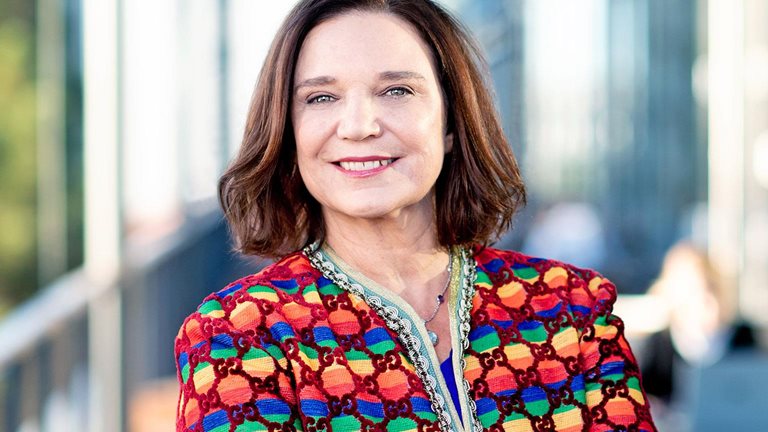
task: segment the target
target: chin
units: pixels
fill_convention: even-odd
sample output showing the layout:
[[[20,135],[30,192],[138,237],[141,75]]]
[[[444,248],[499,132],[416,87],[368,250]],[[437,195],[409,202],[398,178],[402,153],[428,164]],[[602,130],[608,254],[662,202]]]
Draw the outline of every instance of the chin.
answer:
[[[410,219],[422,213],[431,213],[432,209],[432,205],[426,205],[427,201],[421,200],[414,202],[391,201],[389,202],[378,200],[365,199],[359,200],[352,204],[348,201],[339,206],[334,207],[334,211],[345,216],[353,218],[373,220],[382,220],[402,216],[406,216]]]
[[[324,209],[324,213],[345,218],[367,219],[371,220],[384,219],[406,215],[410,218],[421,213],[430,213],[434,210],[431,201],[432,197],[429,190],[425,194],[411,192],[407,193],[393,188],[387,189],[375,189],[346,191],[338,190],[333,194],[326,194],[318,200]]]
[[[339,208],[340,212],[350,217],[365,219],[380,219],[397,212],[397,208],[393,206],[384,206],[379,203],[370,203],[370,205],[356,205],[351,207],[347,206],[346,208]]]

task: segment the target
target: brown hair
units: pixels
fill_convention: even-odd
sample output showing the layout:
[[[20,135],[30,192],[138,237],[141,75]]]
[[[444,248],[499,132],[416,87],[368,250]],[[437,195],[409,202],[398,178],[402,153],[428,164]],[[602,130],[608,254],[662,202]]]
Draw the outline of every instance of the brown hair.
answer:
[[[515,211],[525,203],[525,191],[516,160],[503,133],[487,81],[487,70],[480,51],[461,24],[442,8],[429,0],[303,0],[291,11],[276,35],[262,69],[253,95],[240,152],[218,183],[220,201],[240,251],[245,254],[279,257],[324,236],[324,224],[319,203],[306,190],[297,168],[293,130],[289,119],[295,66],[302,43],[312,28],[336,16],[353,11],[370,11],[390,13],[411,24],[431,48],[447,103],[447,130],[453,134],[453,149],[447,156],[435,186],[437,235],[440,245],[480,243],[486,244],[510,228]]]

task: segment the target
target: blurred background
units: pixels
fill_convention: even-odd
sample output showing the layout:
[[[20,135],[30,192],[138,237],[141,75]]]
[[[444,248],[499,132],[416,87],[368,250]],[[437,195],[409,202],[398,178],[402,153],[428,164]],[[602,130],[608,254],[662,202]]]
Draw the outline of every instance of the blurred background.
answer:
[[[250,95],[272,35],[293,3],[246,0],[0,0],[0,348],[0,431],[166,431],[174,428],[176,392],[173,339],[183,320],[207,294],[264,264],[234,255],[215,197],[217,178],[239,146]],[[660,431],[765,430],[757,417],[768,409],[768,361],[764,355],[768,305],[768,0],[444,0],[484,46],[506,132],[519,159],[531,200],[499,245],[598,269],[617,284],[620,296],[616,307],[639,359]]]

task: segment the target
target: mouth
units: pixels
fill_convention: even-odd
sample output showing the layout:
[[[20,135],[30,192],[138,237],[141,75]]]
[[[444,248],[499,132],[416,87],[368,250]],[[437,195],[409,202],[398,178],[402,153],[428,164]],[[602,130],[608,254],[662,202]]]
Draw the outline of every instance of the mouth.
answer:
[[[388,166],[396,160],[396,158],[391,158],[389,159],[381,159],[361,161],[347,160],[343,160],[334,163],[340,167],[346,171],[367,171]]]

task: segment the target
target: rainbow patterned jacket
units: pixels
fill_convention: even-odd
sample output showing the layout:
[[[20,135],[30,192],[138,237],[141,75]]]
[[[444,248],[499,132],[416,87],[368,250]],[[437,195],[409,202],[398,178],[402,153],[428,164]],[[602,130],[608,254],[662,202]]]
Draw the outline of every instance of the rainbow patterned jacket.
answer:
[[[400,298],[354,271],[331,252],[317,249],[294,253],[206,298],[181,327],[175,345],[180,390],[176,431],[318,431],[380,430],[403,431],[655,431],[636,362],[625,339],[621,320],[610,313],[616,295],[614,285],[596,273],[557,262],[489,248],[476,247],[453,254],[461,272],[455,272],[448,304],[451,315],[454,374],[459,387],[461,418],[452,402],[421,318]]]

